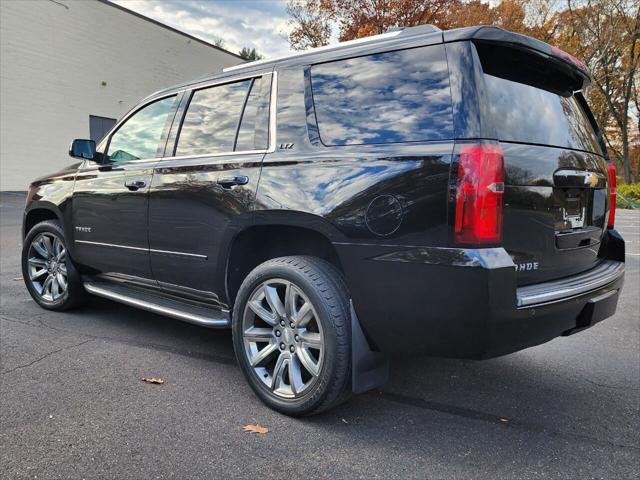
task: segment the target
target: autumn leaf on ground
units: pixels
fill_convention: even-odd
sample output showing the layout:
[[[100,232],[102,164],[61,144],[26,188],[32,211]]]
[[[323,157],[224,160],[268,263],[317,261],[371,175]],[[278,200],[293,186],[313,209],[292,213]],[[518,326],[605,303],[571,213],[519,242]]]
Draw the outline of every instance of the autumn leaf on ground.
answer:
[[[269,432],[269,429],[260,425],[261,424],[257,423],[254,425],[250,425],[252,424],[246,425],[242,428],[244,432],[265,434]]]
[[[160,378],[150,377],[143,377],[141,380],[147,383],[156,384],[164,384],[164,380]]]

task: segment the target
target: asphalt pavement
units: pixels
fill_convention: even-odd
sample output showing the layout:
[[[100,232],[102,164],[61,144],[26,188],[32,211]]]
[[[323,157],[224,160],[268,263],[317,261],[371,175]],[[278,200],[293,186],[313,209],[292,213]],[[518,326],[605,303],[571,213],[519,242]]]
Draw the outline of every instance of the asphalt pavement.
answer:
[[[234,360],[230,332],[198,327],[99,299],[73,312],[57,313],[41,310],[30,298],[20,277],[19,235],[24,195],[3,193],[0,197],[1,298],[0,307],[0,478],[317,478],[640,478],[640,212],[618,211],[618,227],[627,241],[626,284],[615,316],[586,331],[503,357],[481,362],[418,357],[393,357],[390,382],[381,389],[353,397],[349,402],[319,416],[295,420],[269,410],[253,395]],[[258,422],[270,430],[267,434],[244,433],[241,427]],[[164,385],[143,383],[141,377],[162,377]]]

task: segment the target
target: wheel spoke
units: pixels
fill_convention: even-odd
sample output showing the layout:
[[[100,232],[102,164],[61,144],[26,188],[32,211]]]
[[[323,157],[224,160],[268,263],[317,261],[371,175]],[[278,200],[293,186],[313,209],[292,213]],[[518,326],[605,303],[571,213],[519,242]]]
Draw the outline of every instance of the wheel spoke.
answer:
[[[320,349],[322,345],[322,337],[320,333],[305,331],[300,331],[299,335],[303,346],[316,349]]]
[[[67,274],[67,267],[65,263],[60,263],[59,266],[60,271],[66,278]]]
[[[284,373],[288,364],[288,360],[285,354],[281,353],[278,358],[275,365],[271,379],[271,383],[270,388],[275,391],[281,389],[284,383],[283,381]]]
[[[276,288],[266,285],[264,287],[265,297],[273,313],[274,313],[280,318],[285,318],[285,310]]]
[[[296,355],[293,355],[290,360],[288,371],[289,375],[289,383],[294,394],[300,393],[304,387],[304,383],[302,379],[301,368],[300,361]]]
[[[63,294],[66,289],[67,287],[67,281],[65,275],[60,272],[58,272],[56,276],[58,284],[61,288]]]
[[[46,266],[46,262],[47,263],[45,259],[37,258],[38,257],[33,257],[28,259],[28,263],[33,266]]]
[[[311,354],[307,348],[302,347],[298,350],[298,354],[300,361],[302,365],[309,373],[315,377],[317,377],[319,373],[319,362],[316,362]]]
[[[259,317],[264,321],[269,324],[273,326],[277,325],[277,319],[275,315],[267,310],[263,307],[260,301],[256,300],[251,300],[248,305],[251,310]]]
[[[250,360],[252,367],[262,366],[266,360],[268,360],[274,352],[276,352],[278,348],[275,343],[271,343],[264,347],[255,354]]]
[[[44,235],[43,238],[43,244],[47,252],[47,256],[51,258],[54,254],[54,251],[51,239],[48,235]]]
[[[307,326],[309,322],[313,317],[313,311],[309,302],[305,302],[298,311],[296,315],[295,322],[299,328]]]
[[[32,245],[34,249],[42,258],[47,259],[49,258],[49,254],[43,240],[44,238],[45,237],[41,237],[38,241],[32,243]]]
[[[288,284],[286,288],[285,295],[285,306],[284,306],[286,317],[291,320],[295,320],[296,291],[295,287],[291,284]]]
[[[60,292],[59,285],[57,278],[57,275],[52,275],[51,292],[51,293],[53,300],[55,300],[60,296]]]
[[[29,277],[32,281],[40,278],[47,273],[46,262],[44,259],[41,259],[34,257],[28,259],[28,262],[31,268],[29,270]]]
[[[273,338],[273,330],[270,328],[266,328],[252,327],[244,331],[244,337],[247,341],[254,342],[262,342],[269,343]]]
[[[34,272],[30,272],[30,280],[36,280],[40,278],[44,275],[48,273],[47,269],[45,268],[42,269],[33,271]]]
[[[66,254],[67,252],[65,248],[63,248],[60,253],[59,253],[57,257],[57,261],[61,262],[62,261],[66,258]]]
[[[45,296],[46,295],[51,295],[52,282],[53,278],[49,275],[43,283],[41,295]]]

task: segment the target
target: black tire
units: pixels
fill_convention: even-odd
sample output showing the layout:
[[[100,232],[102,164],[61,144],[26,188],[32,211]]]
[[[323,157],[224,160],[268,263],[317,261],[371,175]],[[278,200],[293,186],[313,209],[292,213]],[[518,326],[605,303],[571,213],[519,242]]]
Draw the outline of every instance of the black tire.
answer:
[[[33,256],[32,243],[44,233],[50,239],[58,239],[66,251],[67,247],[63,229],[57,221],[49,220],[36,224],[28,233],[23,243],[21,259],[23,278],[26,286],[31,296],[41,307],[49,310],[60,311],[68,310],[80,304],[87,296],[81,282],[80,277],[67,252],[55,265],[61,269],[60,265],[66,267],[66,287],[63,292],[59,292],[59,296],[55,298],[47,298],[39,289],[44,282],[40,282],[31,279],[29,262],[30,252]]]
[[[247,381],[259,398],[270,407],[282,413],[293,416],[309,415],[318,413],[346,400],[351,395],[351,336],[349,298],[346,286],[341,274],[333,265],[321,259],[308,256],[290,256],[272,259],[258,266],[247,276],[239,290],[234,307],[232,327],[234,348],[238,362]],[[308,389],[294,398],[282,398],[269,388],[250,363],[243,334],[245,312],[249,312],[248,302],[259,288],[269,280],[277,281],[281,279],[290,282],[305,295],[311,303],[314,310],[313,320],[320,324],[320,336],[323,340],[322,364]],[[282,356],[279,351],[273,355]],[[277,367],[273,367],[273,377]],[[276,342],[281,341],[273,337]]]

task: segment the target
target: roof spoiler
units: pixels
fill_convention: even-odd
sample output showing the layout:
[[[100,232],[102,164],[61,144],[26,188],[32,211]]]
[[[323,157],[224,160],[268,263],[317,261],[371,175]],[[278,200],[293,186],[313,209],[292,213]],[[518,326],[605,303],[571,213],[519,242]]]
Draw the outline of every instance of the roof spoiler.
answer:
[[[585,64],[573,56],[557,47],[551,45],[531,37],[507,31],[501,28],[493,26],[481,26],[456,29],[443,32],[444,42],[451,42],[468,40],[480,43],[496,43],[522,50],[526,50],[533,54],[542,56],[568,71],[580,79],[580,87],[575,90],[582,90],[590,84],[591,76],[589,71]]]

